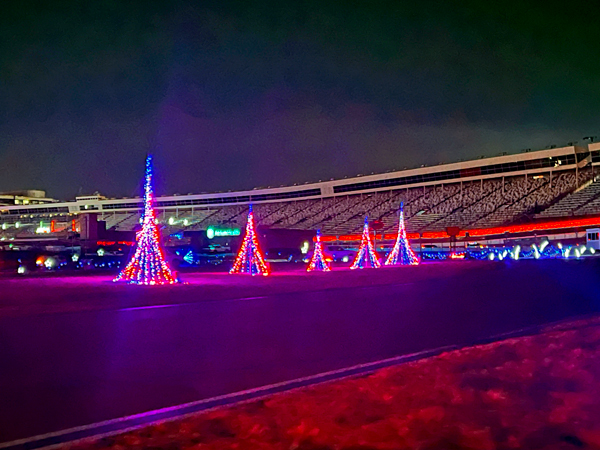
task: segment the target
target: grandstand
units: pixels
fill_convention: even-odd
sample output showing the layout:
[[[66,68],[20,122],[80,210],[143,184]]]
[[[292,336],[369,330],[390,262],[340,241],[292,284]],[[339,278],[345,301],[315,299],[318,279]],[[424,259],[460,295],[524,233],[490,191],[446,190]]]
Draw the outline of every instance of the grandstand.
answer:
[[[469,161],[295,186],[223,193],[157,197],[156,202],[160,221],[169,233],[185,230],[205,230],[211,226],[244,226],[249,203],[254,205],[256,218],[261,227],[309,230],[321,229],[325,235],[344,235],[360,232],[365,216],[383,223],[383,232],[393,232],[397,224],[397,212],[400,201],[404,202],[408,231],[417,232],[445,230],[449,227],[464,229],[492,227],[561,216],[600,214],[600,179],[596,180],[595,165],[600,164],[600,144],[592,143],[589,147],[571,146],[485,158]],[[141,198],[109,199],[96,195],[86,197],[77,197],[75,201],[38,205],[20,205],[0,206],[0,236],[13,236],[49,232],[78,230],[82,215],[96,214],[109,230],[132,230],[139,224]]]

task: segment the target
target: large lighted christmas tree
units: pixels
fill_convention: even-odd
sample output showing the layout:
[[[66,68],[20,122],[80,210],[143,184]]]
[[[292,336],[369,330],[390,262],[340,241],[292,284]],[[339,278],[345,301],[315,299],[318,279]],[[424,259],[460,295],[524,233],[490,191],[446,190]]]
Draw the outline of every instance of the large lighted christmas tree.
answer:
[[[314,271],[322,271],[327,272],[331,270],[330,266],[325,257],[322,247],[321,234],[320,230],[317,230],[315,243],[314,250],[313,254],[307,268],[307,272]]]
[[[269,267],[265,261],[256,236],[255,223],[252,205],[250,205],[245,233],[241,247],[238,253],[233,266],[229,273],[241,273],[253,275],[262,275],[267,276],[269,273]]]
[[[144,206],[141,230],[136,233],[136,246],[134,254],[128,264],[114,280],[126,282],[131,284],[152,285],[173,284],[179,281],[166,262],[163,250],[160,244],[160,236],[154,207],[153,178],[153,169],[152,156],[149,155],[146,160],[146,167],[144,191]]]
[[[379,268],[381,265],[380,259],[375,250],[373,242],[371,238],[369,225],[368,221],[368,217],[365,217],[364,227],[358,252],[354,261],[350,269]]]
[[[407,238],[403,210],[403,204],[401,202],[399,214],[399,222],[397,239],[395,244],[388,256],[385,262],[385,265],[415,265],[419,264],[419,260],[414,253]]]

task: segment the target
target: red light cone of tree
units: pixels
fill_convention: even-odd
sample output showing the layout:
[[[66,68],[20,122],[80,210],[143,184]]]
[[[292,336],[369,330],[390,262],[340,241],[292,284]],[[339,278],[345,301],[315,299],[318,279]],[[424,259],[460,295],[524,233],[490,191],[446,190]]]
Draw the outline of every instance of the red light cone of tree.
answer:
[[[368,217],[365,217],[364,226],[361,241],[357,255],[350,269],[379,268],[381,264],[379,257],[376,252],[371,238],[368,220]]]
[[[142,228],[136,235],[136,246],[134,254],[127,265],[113,281],[123,281],[131,284],[152,285],[174,284],[179,281],[166,262],[160,243],[160,233],[158,228],[154,206],[154,197],[152,181],[153,171],[152,156],[149,155],[146,160],[146,168],[144,192],[144,206]]]
[[[403,210],[403,203],[400,204],[398,233],[396,242],[392,250],[389,254],[385,262],[385,265],[419,265],[419,260],[414,253],[407,238]]]
[[[317,230],[314,251],[311,259],[308,265],[307,270],[308,272],[315,271],[322,271],[326,272],[331,270],[329,264],[326,260],[322,249],[321,234],[320,230]]]
[[[253,215],[252,205],[250,205],[244,238],[240,249],[233,265],[230,271],[231,274],[240,273],[255,275],[262,275],[267,276],[269,273],[269,267],[265,261],[256,236],[254,214]]]

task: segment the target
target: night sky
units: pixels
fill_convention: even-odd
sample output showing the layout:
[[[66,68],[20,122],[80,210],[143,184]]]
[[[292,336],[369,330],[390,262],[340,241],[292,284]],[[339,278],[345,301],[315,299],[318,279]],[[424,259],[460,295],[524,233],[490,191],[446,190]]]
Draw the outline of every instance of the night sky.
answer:
[[[458,160],[580,140],[584,136],[600,134],[600,43],[595,10],[578,9],[573,1],[555,8],[553,2],[478,2],[270,1],[77,1],[22,1],[4,1],[0,21],[0,191],[31,188],[46,189],[50,196],[67,199],[97,191],[109,196],[139,195],[145,155],[149,150],[156,155],[159,194],[212,192],[300,183]]]

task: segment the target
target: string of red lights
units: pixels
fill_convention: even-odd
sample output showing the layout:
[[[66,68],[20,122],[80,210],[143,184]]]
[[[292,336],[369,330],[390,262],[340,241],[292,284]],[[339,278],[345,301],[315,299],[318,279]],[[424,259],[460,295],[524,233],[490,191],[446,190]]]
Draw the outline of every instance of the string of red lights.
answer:
[[[270,272],[268,264],[265,262],[264,257],[259,245],[255,229],[255,222],[252,205],[250,205],[244,238],[241,246],[234,263],[230,271],[231,274],[235,274],[240,273],[254,275],[262,275],[267,276]]]
[[[403,202],[400,206],[398,232],[396,242],[392,250],[389,254],[385,262],[385,265],[418,265],[419,261],[412,249],[408,240],[405,227],[403,208]]]
[[[350,268],[353,269],[374,268],[378,268],[382,265],[380,259],[375,250],[375,247],[372,240],[369,226],[368,217],[365,217],[365,219],[361,241],[355,260]]]
[[[568,219],[533,223],[489,228],[469,229],[460,231],[456,237],[460,238],[470,237],[483,237],[532,232],[558,230],[596,226],[600,226],[600,217],[586,217],[588,218]],[[436,232],[410,233],[406,233],[407,239],[449,239],[451,236],[445,231],[434,231]],[[347,235],[328,235],[321,238],[323,242],[344,241],[360,241],[362,235],[358,234],[351,234]],[[378,234],[374,237],[379,240],[397,240],[398,233],[386,233],[384,234]]]
[[[322,271],[327,272],[331,270],[323,252],[321,239],[321,234],[320,230],[317,230],[314,250],[312,257],[308,265],[307,270],[308,272],[315,271]]]
[[[131,284],[152,285],[173,284],[178,282],[176,275],[172,272],[167,263],[160,242],[160,235],[153,204],[154,196],[152,183],[153,173],[152,157],[148,156],[146,160],[146,170],[144,192],[144,207],[142,228],[136,235],[136,247],[135,252],[128,264],[114,280],[116,282],[122,281]]]

